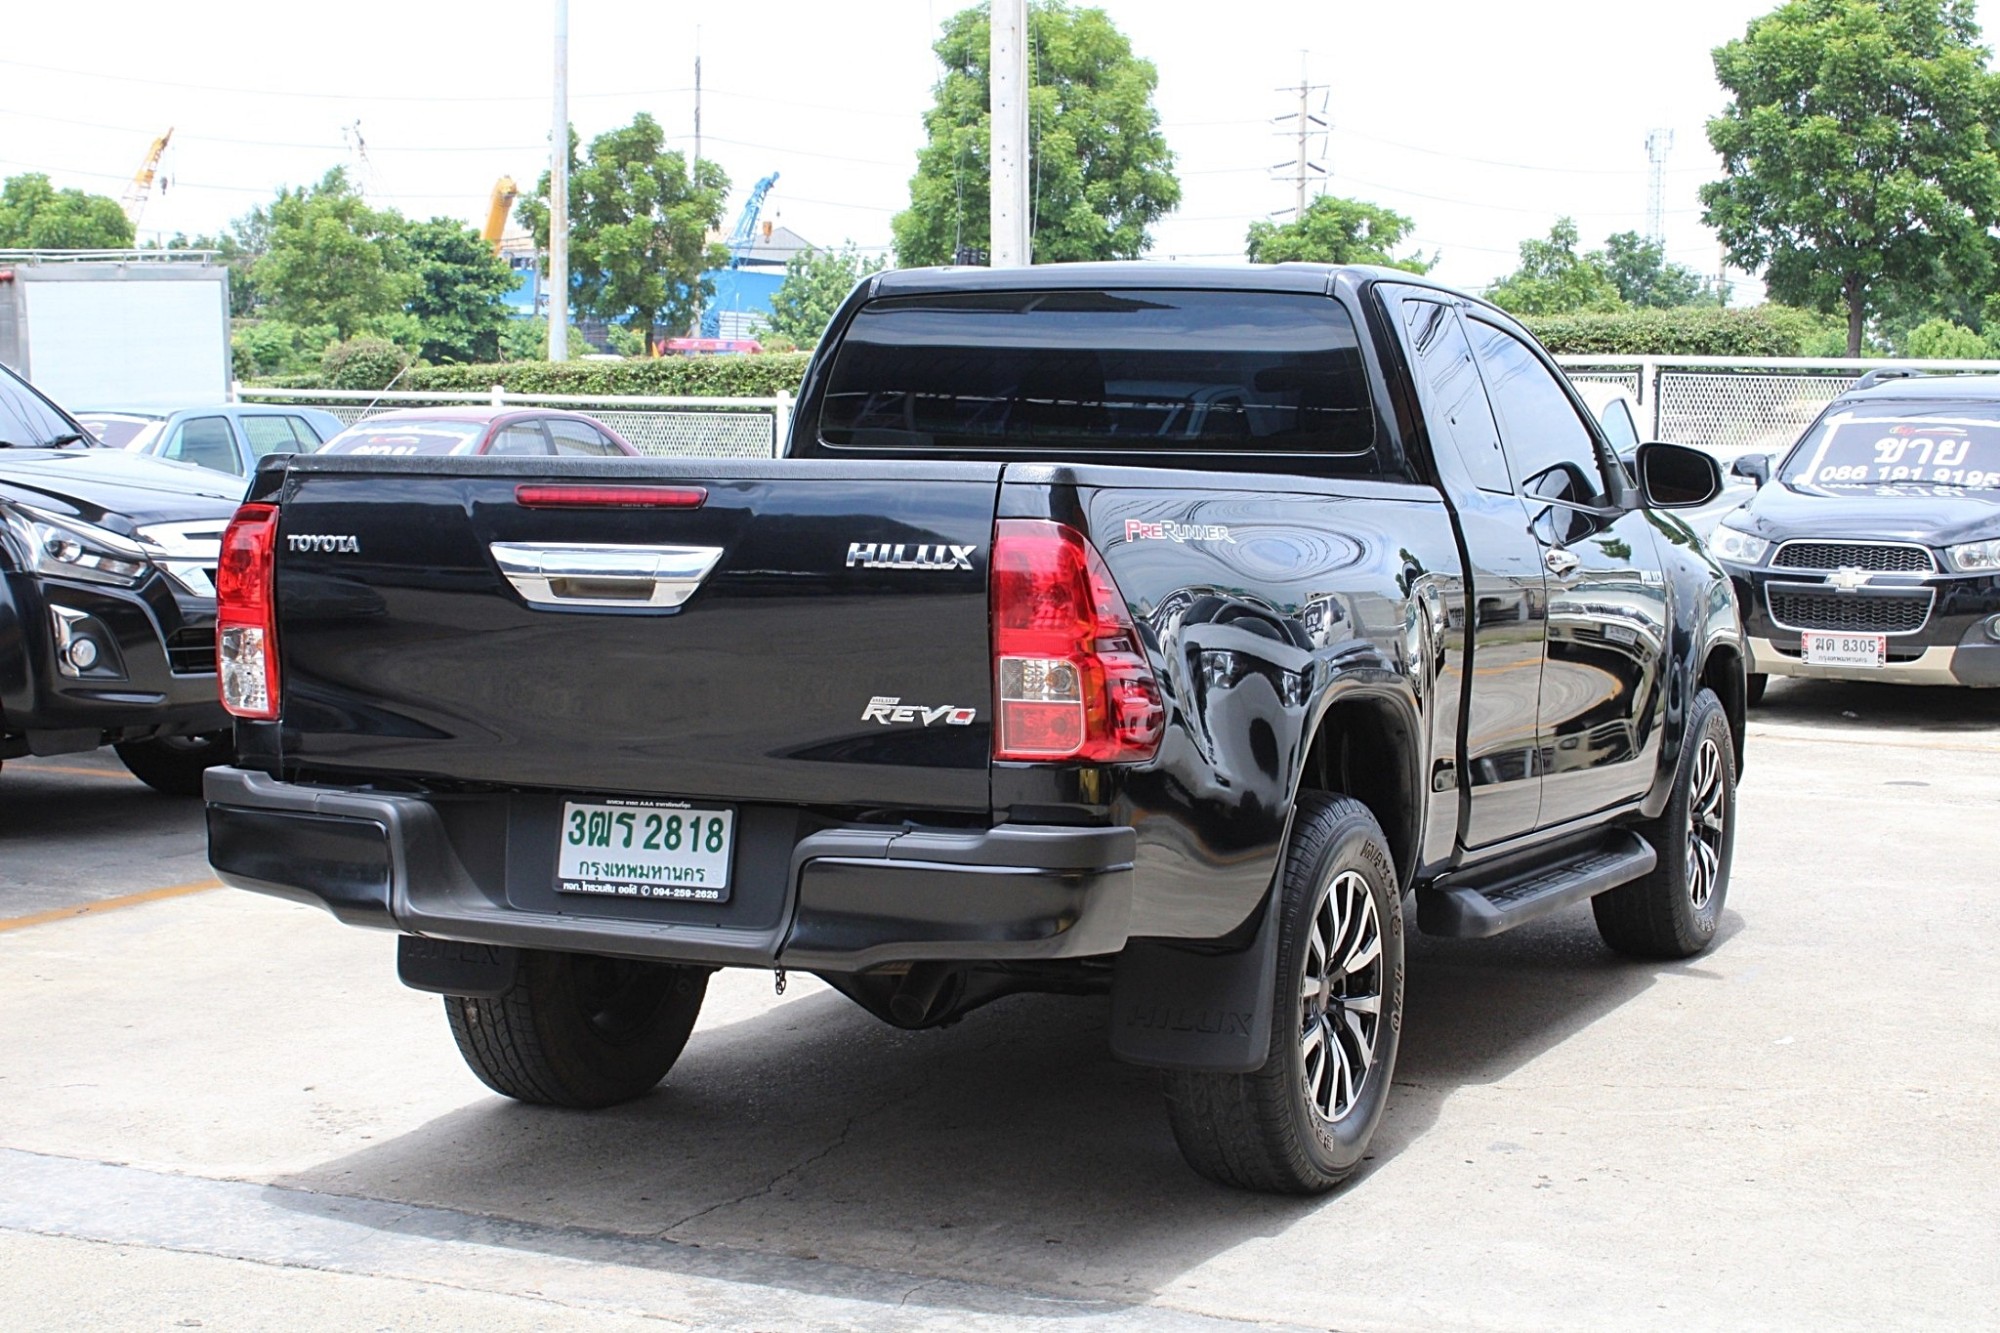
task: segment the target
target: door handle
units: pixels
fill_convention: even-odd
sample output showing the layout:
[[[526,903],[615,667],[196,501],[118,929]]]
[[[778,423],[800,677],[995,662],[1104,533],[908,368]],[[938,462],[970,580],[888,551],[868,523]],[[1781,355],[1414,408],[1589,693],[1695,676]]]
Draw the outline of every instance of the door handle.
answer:
[[[1581,564],[1578,557],[1562,547],[1552,547],[1546,551],[1544,559],[1545,566],[1550,573],[1560,577],[1565,577],[1574,572]]]
[[[720,558],[723,548],[688,546],[631,546],[611,544],[554,544],[492,543],[489,548],[502,574],[530,605],[538,607],[626,607],[675,608],[692,596]]]

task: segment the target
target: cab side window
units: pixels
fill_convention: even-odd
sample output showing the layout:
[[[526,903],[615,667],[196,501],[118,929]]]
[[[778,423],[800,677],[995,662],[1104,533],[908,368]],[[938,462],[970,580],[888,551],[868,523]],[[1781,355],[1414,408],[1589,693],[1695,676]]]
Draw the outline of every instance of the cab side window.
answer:
[[[1614,450],[1622,452],[1635,447],[1641,442],[1631,411],[1623,399],[1614,399],[1607,404],[1601,416],[1601,422],[1608,440]]]
[[[532,421],[514,423],[502,429],[486,452],[491,455],[532,456],[546,456],[550,451],[539,423]]]
[[[1440,301],[1412,297],[1403,299],[1402,306],[1410,348],[1434,399],[1431,426],[1434,447],[1455,449],[1476,486],[1492,493],[1509,494],[1513,488],[1492,411],[1461,323],[1452,307]]]
[[[254,457],[261,458],[277,453],[297,453],[301,448],[292,424],[297,418],[279,415],[246,415],[239,420]]]
[[[566,456],[620,456],[620,451],[606,438],[587,423],[560,419],[546,421],[556,454]]]
[[[1597,440],[1556,376],[1527,344],[1506,330],[1475,317],[1466,320],[1471,345],[1501,427],[1506,453],[1514,471],[1530,494],[1582,504],[1599,501],[1609,491]]]
[[[234,475],[241,475],[243,467],[230,426],[226,418],[217,415],[190,418],[179,426],[161,451],[163,457]]]

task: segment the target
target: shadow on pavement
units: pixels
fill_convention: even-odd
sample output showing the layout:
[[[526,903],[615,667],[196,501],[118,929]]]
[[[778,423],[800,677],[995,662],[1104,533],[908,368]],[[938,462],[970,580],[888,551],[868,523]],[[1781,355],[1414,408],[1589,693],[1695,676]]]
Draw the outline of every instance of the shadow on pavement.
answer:
[[[1772,677],[1763,701],[1748,712],[1751,723],[1795,724],[1850,729],[1860,736],[1991,732],[2000,728],[2000,690],[1944,686],[1895,685]]]
[[[0,771],[0,918],[69,905],[208,876],[202,803],[197,799],[164,796],[132,778],[108,751],[42,760],[8,760]]]
[[[1168,1129],[1154,1073],[1114,1063],[1105,1052],[1106,1001],[1016,996],[943,1031],[910,1034],[886,1027],[832,993],[816,993],[730,1025],[700,1030],[668,1082],[644,1100],[600,1113],[568,1113],[487,1098],[397,1138],[274,1183],[299,1189],[419,1204],[551,1227],[739,1249],[1087,1298],[1141,1301],[1216,1255],[1342,1205],[1343,1194],[1309,1201],[1242,1194],[1210,1185],[1184,1168]],[[1664,968],[1616,959],[1599,945],[1586,908],[1488,942],[1411,939],[1408,1015],[1395,1093],[1377,1139],[1377,1164],[1417,1143],[1457,1087],[1495,1082],[1647,989]],[[457,1078],[457,1071],[424,1068],[411,1077]],[[792,1265],[772,1280],[802,1282]],[[1527,1132],[1495,1125],[1495,1138]]]

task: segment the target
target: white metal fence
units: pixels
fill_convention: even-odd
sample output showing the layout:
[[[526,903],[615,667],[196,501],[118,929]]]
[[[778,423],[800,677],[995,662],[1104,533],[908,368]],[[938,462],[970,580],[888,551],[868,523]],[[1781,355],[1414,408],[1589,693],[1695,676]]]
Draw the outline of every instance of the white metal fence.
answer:
[[[1556,358],[1574,381],[1617,384],[1633,395],[1641,408],[1639,427],[1647,439],[1662,439],[1728,454],[1748,451],[1777,452],[1787,448],[1822,409],[1870,369],[1914,363],[1863,359],[1564,356]],[[1980,372],[2000,375],[2000,360],[1915,362],[1926,372]]]
[[[242,388],[238,395],[244,401],[294,404],[322,408],[350,424],[391,410],[420,406],[558,407],[585,413],[613,428],[644,454],[663,456],[774,457],[791,421],[792,397],[784,392],[772,397],[588,396],[508,393],[497,387],[486,393]]]
[[[1869,369],[1910,364],[1876,360],[1777,358],[1563,356],[1556,358],[1573,380],[1616,384],[1629,392],[1640,407],[1640,429],[1647,439],[1663,439],[1728,454],[1751,450],[1774,452],[1787,448],[1819,411]],[[350,422],[400,407],[468,404],[499,407],[539,405],[558,406],[588,413],[616,429],[645,454],[664,456],[771,457],[779,450],[791,425],[792,397],[784,392],[769,398],[585,396],[508,393],[497,387],[486,393],[434,393],[245,388],[239,394],[245,401],[288,402],[323,408]],[[2000,361],[1933,361],[1920,363],[1929,372],[2000,372]]]

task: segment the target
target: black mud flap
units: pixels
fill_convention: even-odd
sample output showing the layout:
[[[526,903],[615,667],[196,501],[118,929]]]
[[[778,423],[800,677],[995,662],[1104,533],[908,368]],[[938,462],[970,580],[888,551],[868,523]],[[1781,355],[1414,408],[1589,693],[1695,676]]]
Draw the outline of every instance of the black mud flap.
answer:
[[[1259,926],[1246,946],[1230,952],[1200,952],[1165,941],[1132,941],[1118,957],[1113,987],[1110,1044],[1113,1057],[1129,1063],[1160,1068],[1223,1073],[1248,1073],[1266,1064],[1270,1043],[1278,932],[1272,917],[1279,895],[1268,896]]]
[[[404,985],[421,991],[472,998],[490,999],[499,997],[514,985],[521,951],[517,948],[401,935],[398,940],[398,975]]]

